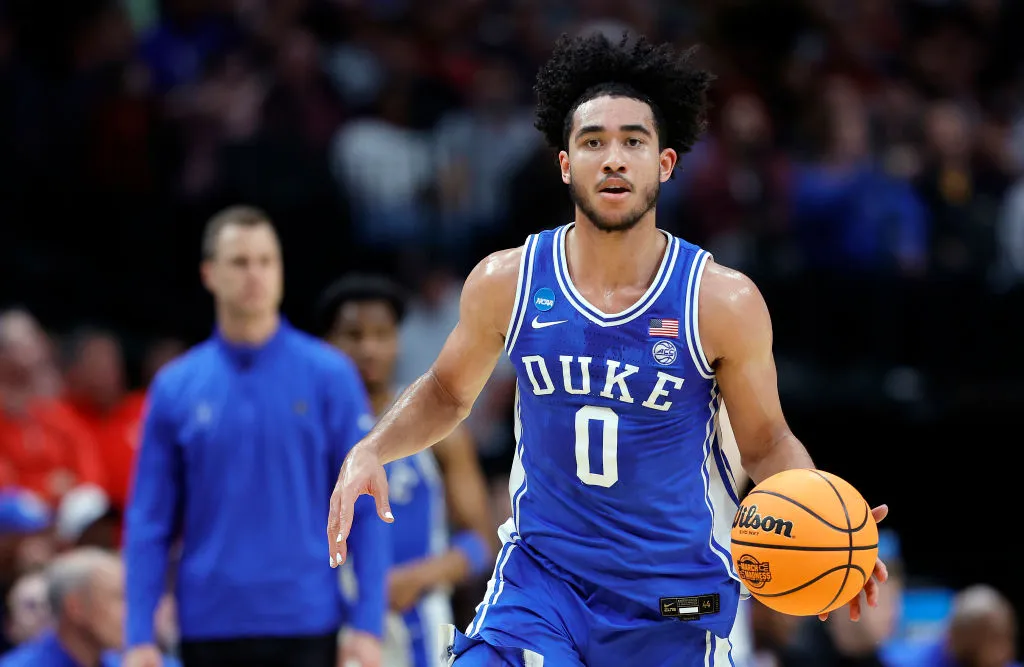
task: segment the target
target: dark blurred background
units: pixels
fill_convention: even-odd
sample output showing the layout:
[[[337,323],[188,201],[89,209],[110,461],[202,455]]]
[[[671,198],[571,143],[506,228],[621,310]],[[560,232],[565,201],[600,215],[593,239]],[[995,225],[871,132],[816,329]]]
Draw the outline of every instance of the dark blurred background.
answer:
[[[1017,421],[1024,409],[1024,6],[1018,0],[707,0],[701,1],[361,0],[0,0],[0,305],[24,307],[41,322],[56,348],[79,326],[111,329],[128,366],[128,388],[142,392],[154,362],[210,334],[213,312],[198,280],[199,232],[210,215],[226,204],[245,203],[265,208],[279,228],[286,256],[286,315],[299,327],[310,327],[314,300],[329,281],[352,268],[388,272],[417,295],[404,340],[403,374],[413,376],[428,366],[453,321],[461,279],[484,253],[521,243],[528,233],[568,221],[573,213],[554,158],[532,126],[532,77],[559,33],[599,30],[617,38],[626,29],[683,46],[700,43],[700,60],[717,74],[709,132],[663,189],[658,211],[660,226],[710,249],[719,262],[747,272],[759,284],[773,313],[782,397],[792,426],[821,467],[853,481],[872,504],[887,502],[912,584],[952,591],[977,582],[991,583],[1024,609],[1024,580],[1009,548],[1019,522],[1012,452],[1024,445]],[[512,457],[507,392],[497,391],[470,421],[498,498]]]

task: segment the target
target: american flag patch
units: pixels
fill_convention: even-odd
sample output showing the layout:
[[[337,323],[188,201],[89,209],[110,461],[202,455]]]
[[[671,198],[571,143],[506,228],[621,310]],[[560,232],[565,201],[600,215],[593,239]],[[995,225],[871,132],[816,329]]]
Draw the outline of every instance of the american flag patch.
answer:
[[[678,338],[679,328],[679,319],[658,318],[649,320],[649,336],[656,336]]]

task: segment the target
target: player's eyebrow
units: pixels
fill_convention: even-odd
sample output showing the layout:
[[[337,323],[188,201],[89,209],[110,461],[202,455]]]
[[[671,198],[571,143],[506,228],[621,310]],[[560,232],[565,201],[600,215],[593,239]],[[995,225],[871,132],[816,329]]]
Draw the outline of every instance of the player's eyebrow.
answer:
[[[648,137],[653,137],[652,133],[645,126],[638,124],[626,124],[619,127],[620,132],[627,133],[635,133],[642,134]],[[607,129],[601,125],[587,125],[581,127],[576,134],[577,139],[588,134],[604,132]]]

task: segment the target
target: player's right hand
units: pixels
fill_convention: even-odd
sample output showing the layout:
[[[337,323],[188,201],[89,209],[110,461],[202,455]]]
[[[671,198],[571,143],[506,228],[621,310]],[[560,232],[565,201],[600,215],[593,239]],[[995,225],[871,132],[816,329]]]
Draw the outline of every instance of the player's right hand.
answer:
[[[158,647],[152,644],[145,644],[132,647],[125,652],[121,662],[122,667],[162,667],[163,661],[162,655]]]
[[[372,447],[360,443],[351,449],[343,463],[330,502],[330,511],[327,531],[328,535],[331,567],[339,567],[347,558],[347,541],[353,522],[354,503],[360,495],[371,495],[375,499],[378,516],[387,523],[395,521],[388,500],[388,484],[385,470]]]

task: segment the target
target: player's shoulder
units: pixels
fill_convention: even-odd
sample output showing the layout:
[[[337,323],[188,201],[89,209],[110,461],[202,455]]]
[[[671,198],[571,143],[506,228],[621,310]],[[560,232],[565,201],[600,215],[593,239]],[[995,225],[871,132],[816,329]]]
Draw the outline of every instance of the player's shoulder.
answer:
[[[491,253],[478,262],[467,280],[489,288],[510,282],[514,284],[517,279],[524,255],[525,246],[521,246],[499,250]]]
[[[739,312],[745,309],[763,305],[763,296],[751,277],[738,270],[718,263],[710,256],[704,267],[700,285],[699,297],[701,309],[719,310],[723,309],[733,312]]]
[[[741,271],[719,264],[710,259],[705,263],[698,296],[698,322],[702,351],[711,362],[729,350],[771,337],[771,321],[764,298],[752,279]]]
[[[478,307],[495,307],[502,308],[507,305],[510,309],[515,297],[524,251],[524,246],[494,251],[478,262],[464,282],[461,298],[463,304]]]

